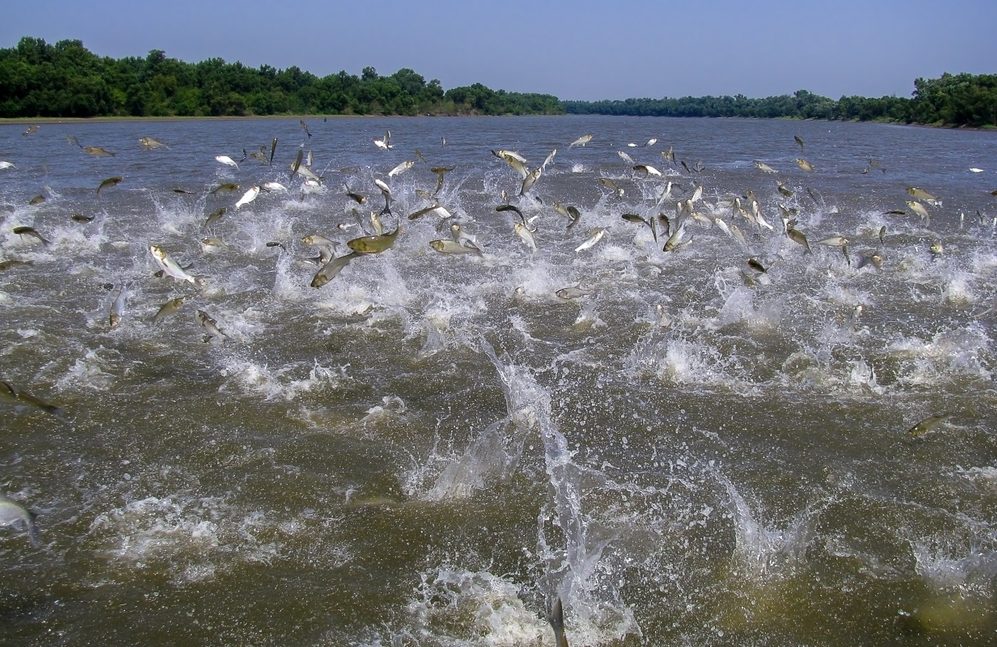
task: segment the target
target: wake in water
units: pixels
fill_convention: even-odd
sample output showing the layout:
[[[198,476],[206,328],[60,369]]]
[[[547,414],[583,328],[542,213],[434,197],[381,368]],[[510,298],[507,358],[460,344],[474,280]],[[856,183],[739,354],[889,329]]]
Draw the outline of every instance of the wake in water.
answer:
[[[579,644],[601,644],[640,632],[631,610],[621,601],[618,587],[608,575],[601,556],[614,539],[614,533],[592,532],[597,523],[584,511],[582,499],[587,489],[606,483],[602,476],[575,464],[565,438],[551,420],[550,396],[528,369],[498,358],[492,346],[482,339],[481,348],[496,369],[506,404],[507,415],[483,429],[459,458],[442,470],[432,487],[421,496],[426,500],[442,502],[465,498],[512,476],[519,466],[525,445],[541,440],[548,493],[537,517],[537,548],[531,569],[535,574],[534,581],[516,583],[486,572],[474,573],[446,567],[431,575],[424,574],[419,597],[409,608],[425,626],[444,609],[463,615],[471,613],[474,625],[487,636],[482,644],[512,645],[540,639],[537,628],[556,598],[561,600],[570,631]]]

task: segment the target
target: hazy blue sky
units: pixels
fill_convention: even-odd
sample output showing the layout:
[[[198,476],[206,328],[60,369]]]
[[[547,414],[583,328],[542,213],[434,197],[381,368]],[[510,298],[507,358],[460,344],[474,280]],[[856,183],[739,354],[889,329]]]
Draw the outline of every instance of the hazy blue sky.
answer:
[[[438,78],[445,89],[480,82],[494,89],[551,93],[563,99],[582,99],[743,94],[754,97],[788,94],[803,88],[835,99],[843,95],[910,97],[915,77],[936,77],[944,72],[997,73],[997,0],[825,0],[662,1],[638,0],[565,1],[389,0],[322,1],[122,0],[16,0],[5,5],[0,30],[0,47],[13,47],[22,36],[37,36],[51,43],[64,39],[80,39],[95,55],[116,57],[145,56],[151,48],[164,50],[168,56],[190,62],[216,57],[254,67],[266,64],[282,69],[293,65],[322,77],[342,70],[359,75],[364,66],[373,66],[384,76],[408,66],[428,79]]]

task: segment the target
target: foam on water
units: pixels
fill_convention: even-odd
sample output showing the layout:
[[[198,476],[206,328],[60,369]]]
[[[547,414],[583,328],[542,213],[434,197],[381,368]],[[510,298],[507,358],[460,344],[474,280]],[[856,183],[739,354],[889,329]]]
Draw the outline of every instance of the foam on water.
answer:
[[[58,390],[68,390],[82,388],[97,391],[103,391],[112,387],[116,379],[116,375],[112,372],[108,361],[101,356],[102,352],[107,352],[103,347],[87,350],[83,358],[77,358],[73,364],[55,384]]]
[[[555,594],[562,599],[566,613],[571,615],[572,636],[595,645],[639,631],[631,611],[620,601],[618,589],[603,576],[607,565],[600,559],[612,540],[612,533],[589,535],[590,520],[582,508],[583,472],[573,461],[565,439],[551,421],[550,396],[528,369],[499,359],[490,345],[482,341],[482,348],[497,370],[506,402],[507,416],[490,424],[476,436],[464,454],[446,466],[423,497],[431,502],[465,497],[509,477],[519,466],[528,436],[538,435],[543,443],[545,471],[550,483],[550,499],[539,516],[538,537],[538,565],[542,581],[516,585],[493,575],[440,569],[431,583],[434,596],[423,595],[409,607],[417,609],[427,625],[433,609],[427,608],[427,599],[439,600],[439,588],[454,585],[454,576],[461,584],[459,601],[450,593],[450,608],[467,604],[476,609],[474,624],[484,623],[485,645],[532,638],[546,624],[538,621],[538,608],[529,613],[518,598],[523,584],[538,589],[548,604]],[[499,603],[490,600],[498,588],[507,598]],[[430,585],[424,574],[423,589]]]
[[[800,513],[785,528],[765,526],[757,519],[758,513],[752,510],[738,490],[729,479],[717,472],[717,478],[727,491],[729,498],[729,507],[734,525],[735,545],[733,560],[747,578],[763,580],[784,578],[794,574],[804,559],[804,554],[813,534],[813,515],[808,509]]]
[[[993,540],[989,541],[990,549],[979,546],[964,546],[959,551],[942,546],[938,542],[929,540],[916,540],[910,542],[915,560],[915,570],[927,583],[938,589],[978,590],[983,593],[992,593],[991,588],[997,575],[997,553]]]
[[[633,129],[584,149],[563,148],[529,197],[517,196],[521,179],[482,149],[481,127],[500,133],[487,146],[519,148],[536,162],[571,125],[552,120],[425,120],[405,119],[406,128],[467,129],[447,150],[420,145],[430,159],[389,180],[394,200],[382,221],[404,228],[391,250],[356,258],[331,283],[315,290],[302,236],[318,232],[340,243],[371,232],[369,213],[384,204],[372,181],[410,154],[401,126],[395,151],[371,151],[371,120],[335,121],[337,137],[351,127],[364,141],[325,140],[327,159],[353,167],[328,171],[319,192],[308,192],[281,167],[228,169],[210,161],[229,144],[177,161],[178,178],[207,190],[228,179],[243,185],[236,193],[175,197],[163,175],[143,189],[94,193],[89,170],[39,208],[23,206],[40,183],[29,179],[5,194],[0,233],[3,256],[36,261],[1,273],[3,379],[72,410],[78,434],[33,407],[0,403],[11,429],[3,482],[36,494],[49,528],[82,523],[82,545],[65,553],[74,568],[132,587],[128,601],[98,609],[90,599],[59,598],[79,617],[119,609],[172,623],[200,600],[217,616],[227,613],[257,565],[301,594],[287,610],[291,643],[327,636],[329,644],[518,645],[552,643],[544,607],[561,598],[571,645],[712,644],[946,641],[926,619],[914,635],[883,620],[902,610],[936,607],[942,598],[982,600],[951,622],[986,629],[995,576],[989,430],[997,366],[992,327],[996,260],[989,221],[954,232],[949,213],[933,209],[931,225],[882,214],[904,202],[905,174],[860,177],[845,158],[861,147],[821,141],[813,123],[741,123],[796,195],[786,198],[722,137],[675,142],[689,163],[704,159],[703,173],[675,171],[653,149],[632,151],[681,184],[661,204],[662,178],[639,178],[607,142],[646,141],[646,120],[616,121]],[[687,221],[689,246],[667,254],[646,225],[622,221],[620,213],[669,214],[697,183],[705,189],[696,211],[738,225],[747,239],[743,246],[699,217]],[[428,241],[447,237],[454,219],[484,244],[484,257],[436,254]],[[810,147],[843,157],[804,177],[793,166],[792,129],[802,129]],[[149,243],[160,243],[204,285],[155,278]],[[437,197],[455,218],[405,218],[430,203],[417,190],[434,188],[433,164],[454,166]],[[247,141],[278,121],[175,124]],[[774,233],[733,214],[729,201],[752,187]],[[534,254],[512,232],[517,216],[494,211],[500,200],[518,205],[537,230]],[[266,608],[237,618],[260,643],[281,640]],[[812,255],[782,233],[777,202],[798,210],[799,226],[814,246]],[[233,211],[235,200],[265,176],[294,186]],[[922,415],[950,411],[942,432],[913,440],[901,432]],[[883,266],[850,267],[839,249],[815,243],[833,235],[848,236],[853,260],[877,251]],[[232,337],[204,343],[194,312],[205,309]],[[109,331],[107,312],[121,284],[130,285],[123,323]],[[163,576],[174,584],[174,609],[142,600]],[[182,312],[155,325],[149,320],[160,304],[186,296]],[[10,231],[18,224],[34,226],[54,243],[49,248]],[[583,220],[570,230],[552,203],[578,206]],[[608,230],[596,247],[574,252],[594,226]],[[945,190],[947,201],[970,203],[957,178]],[[72,208],[98,215],[89,225],[66,221]],[[554,293],[571,285],[593,293],[570,301]],[[134,429],[118,428],[122,402],[134,413]],[[205,216],[222,205],[230,210],[206,233]],[[360,208],[342,193],[344,183],[369,198]],[[526,143],[519,127],[532,124],[545,143]],[[726,119],[701,126],[712,132],[741,124]],[[597,182],[610,177],[625,190],[622,198]],[[79,639],[100,642],[101,628],[86,627]],[[338,565],[362,559],[349,573],[314,567]],[[769,268],[757,276],[744,263],[751,256]],[[201,237],[220,237],[226,246],[204,248]],[[928,246],[938,239],[946,250],[933,258]],[[823,192],[812,200],[804,182]]]
[[[993,488],[997,488],[997,466],[988,466],[984,467],[959,468],[956,473],[964,478],[972,480]]]
[[[345,374],[345,367],[322,366],[316,359],[311,366],[302,363],[290,364],[275,368],[237,355],[221,357],[219,373],[226,380],[218,390],[222,393],[234,392],[249,395],[259,395],[268,401],[280,400],[291,402],[312,391],[337,388]]]
[[[914,337],[900,339],[888,345],[887,352],[904,361],[905,367],[897,381],[909,385],[928,385],[950,381],[957,378],[984,381],[993,380],[993,370],[989,367],[993,365],[993,342],[980,323],[973,323],[963,328],[938,332],[929,340]]]
[[[495,647],[517,647],[522,645],[547,644],[552,638],[550,626],[537,611],[528,609],[519,597],[520,587],[515,583],[485,571],[473,572],[441,566],[433,572],[421,574],[421,583],[406,608],[414,626],[412,637],[417,641],[432,644],[477,645]],[[585,644],[576,640],[576,644]]]
[[[92,540],[103,546],[101,552],[113,568],[123,567],[130,570],[163,569],[170,573],[176,583],[181,584],[215,578],[219,571],[233,568],[236,562],[269,562],[281,553],[280,543],[268,539],[274,530],[285,532],[289,527],[274,522],[261,512],[240,510],[221,497],[193,497],[181,492],[161,497],[151,496],[130,501],[118,507],[99,514],[91,522],[88,534]]]

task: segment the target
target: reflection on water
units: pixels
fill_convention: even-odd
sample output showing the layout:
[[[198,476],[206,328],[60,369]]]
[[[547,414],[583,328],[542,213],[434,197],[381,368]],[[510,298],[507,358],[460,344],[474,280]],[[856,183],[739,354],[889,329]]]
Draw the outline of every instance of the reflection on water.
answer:
[[[0,614],[11,642],[434,645],[553,645],[547,609],[560,597],[570,644],[988,644],[997,632],[995,320],[997,151],[991,133],[821,122],[563,117],[531,118],[312,119],[306,142],[296,120],[207,121],[44,124],[30,137],[18,126],[0,126],[0,157],[17,165],[0,171],[0,379],[0,493],[36,512],[42,546],[35,549],[16,522],[0,526]],[[346,255],[346,241],[375,233],[402,228],[390,249],[353,258],[321,289],[308,285],[326,257]],[[558,150],[524,196],[522,175],[489,151],[502,148],[525,156],[527,174]],[[438,254],[429,241],[450,239],[455,221],[484,254]],[[194,282],[157,276],[152,244],[161,246]],[[928,221],[912,212],[910,186],[932,193]],[[240,155],[278,140],[274,166]],[[93,159],[66,141],[69,135],[117,154]],[[949,416],[922,437],[906,433],[919,421],[945,412]],[[299,148],[318,181],[290,170]],[[164,141],[170,149],[142,150],[143,135]],[[374,147],[386,127],[392,131],[393,150]],[[791,220],[811,249],[784,233]],[[594,136],[584,148],[566,146],[586,132]],[[214,161],[221,154],[240,160],[237,169]],[[446,211],[407,217],[438,202]],[[513,227],[530,227],[536,250]],[[676,251],[661,248],[681,228]]]

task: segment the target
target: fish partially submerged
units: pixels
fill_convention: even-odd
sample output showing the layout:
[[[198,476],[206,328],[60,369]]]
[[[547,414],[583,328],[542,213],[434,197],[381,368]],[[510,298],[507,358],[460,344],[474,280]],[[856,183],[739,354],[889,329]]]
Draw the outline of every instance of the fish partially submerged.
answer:
[[[4,380],[0,380],[0,394],[3,398],[17,402],[22,402],[47,413],[65,422],[64,409],[43,400],[22,389],[16,389],[8,382]]]
[[[379,139],[374,139],[373,141],[376,147],[382,150],[387,150],[393,148],[392,144],[390,142],[391,135],[390,131],[385,131],[383,138]]]
[[[158,140],[151,137],[146,136],[139,139],[138,141],[142,148],[146,150],[153,150],[161,148],[170,148]]]
[[[0,262],[0,272],[14,267],[23,266],[29,266],[33,265],[33,261],[28,260],[12,259],[6,259]]]
[[[584,296],[589,296],[595,294],[594,290],[580,287],[581,286],[569,286],[556,290],[555,295],[559,298],[567,300],[582,298]]]
[[[116,154],[102,147],[98,146],[86,146],[81,148],[89,155],[97,157],[102,157],[113,156]]]
[[[747,263],[749,267],[756,271],[760,273],[766,273],[768,269],[764,267],[762,263],[757,260],[757,259],[753,257],[748,259]]]
[[[118,326],[123,316],[125,304],[127,297],[127,284],[123,284],[119,289],[118,295],[112,303],[109,313],[109,328],[112,330]]]
[[[10,527],[27,533],[32,546],[36,548],[41,546],[40,536],[35,520],[37,515],[27,509],[23,506],[1,494],[0,497],[0,527]]]
[[[565,633],[564,616],[561,598],[558,595],[555,599],[547,615],[547,619],[553,629],[555,640],[555,647],[568,647],[568,642]]]
[[[344,186],[346,194],[348,197],[358,204],[361,205],[365,203],[367,199],[364,195],[357,193],[351,190],[348,186]]]
[[[944,413],[930,416],[920,421],[908,430],[908,434],[915,438],[931,431],[941,423],[950,417],[951,413]]]
[[[802,158],[798,158],[795,160],[800,169],[806,172],[814,172],[814,166],[810,162]]]

